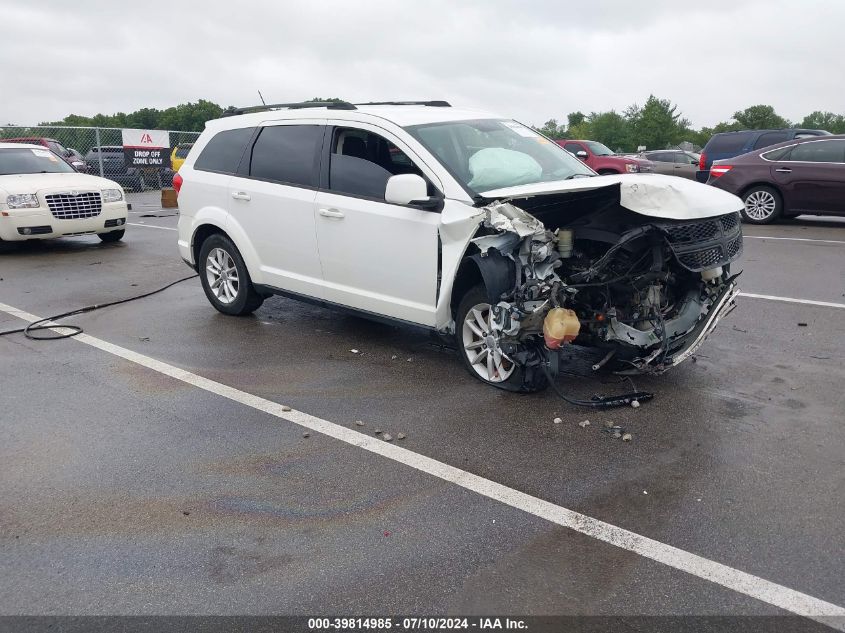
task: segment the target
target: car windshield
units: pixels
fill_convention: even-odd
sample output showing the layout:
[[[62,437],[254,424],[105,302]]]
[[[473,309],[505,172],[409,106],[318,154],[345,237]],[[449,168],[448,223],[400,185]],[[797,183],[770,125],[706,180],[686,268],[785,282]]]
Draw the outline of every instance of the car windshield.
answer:
[[[7,149],[0,149],[0,175],[9,175],[43,173],[65,173],[74,171],[66,162],[47,149],[27,148],[11,148]]]
[[[616,153],[610,149],[602,143],[594,141],[586,141],[585,143],[592,153],[597,156],[610,156]]]
[[[563,180],[581,176],[594,176],[594,172],[559,146],[530,128],[511,120],[478,119],[409,126],[406,130],[436,156],[457,180],[474,194],[511,186]]]

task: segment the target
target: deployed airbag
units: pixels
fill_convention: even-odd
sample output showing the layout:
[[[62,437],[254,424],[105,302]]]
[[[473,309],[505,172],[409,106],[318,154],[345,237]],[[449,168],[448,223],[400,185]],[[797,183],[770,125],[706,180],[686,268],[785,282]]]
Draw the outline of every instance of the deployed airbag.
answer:
[[[542,174],[542,166],[531,156],[522,152],[501,148],[486,148],[478,151],[469,158],[469,169],[472,178],[468,184],[471,188],[477,191],[492,188],[512,186],[539,181]]]

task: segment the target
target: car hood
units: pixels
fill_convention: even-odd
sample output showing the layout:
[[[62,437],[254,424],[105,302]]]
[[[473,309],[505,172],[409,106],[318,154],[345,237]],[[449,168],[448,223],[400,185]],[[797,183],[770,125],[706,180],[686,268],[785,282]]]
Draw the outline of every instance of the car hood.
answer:
[[[518,200],[548,195],[574,193],[618,186],[620,193],[620,206],[644,216],[680,220],[691,220],[716,216],[739,211],[744,205],[737,196],[716,188],[683,178],[653,174],[621,174],[580,178],[568,180],[528,184],[486,191],[480,194],[485,203],[495,201],[514,201],[515,206],[519,206]]]
[[[120,185],[108,179],[76,172],[56,173],[5,175],[0,176],[0,190],[5,191],[7,195],[34,193],[43,189],[58,189],[65,188],[69,190],[114,189],[121,189]]]

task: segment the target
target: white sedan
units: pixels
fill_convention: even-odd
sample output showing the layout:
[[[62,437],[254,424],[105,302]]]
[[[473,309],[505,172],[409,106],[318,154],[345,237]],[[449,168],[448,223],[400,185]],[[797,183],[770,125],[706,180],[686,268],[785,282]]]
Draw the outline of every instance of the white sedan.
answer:
[[[76,172],[63,160],[42,146],[0,142],[0,241],[55,238],[65,236],[96,234],[104,242],[119,241],[124,235],[128,211],[123,189],[116,183],[108,179]]]

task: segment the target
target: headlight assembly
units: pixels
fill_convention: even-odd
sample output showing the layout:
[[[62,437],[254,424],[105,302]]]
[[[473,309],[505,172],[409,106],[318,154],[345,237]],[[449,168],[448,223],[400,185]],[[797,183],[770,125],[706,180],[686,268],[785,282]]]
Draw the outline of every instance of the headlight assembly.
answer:
[[[107,203],[119,201],[123,199],[123,192],[119,189],[106,189],[102,191],[102,201]]]
[[[630,163],[628,163],[627,165],[626,163],[626,168],[627,172],[631,173],[635,173],[639,171],[639,169],[638,165]]]
[[[15,195],[11,195],[7,196],[6,201],[7,206],[11,209],[32,208],[39,207],[39,202],[36,194],[19,194]]]

